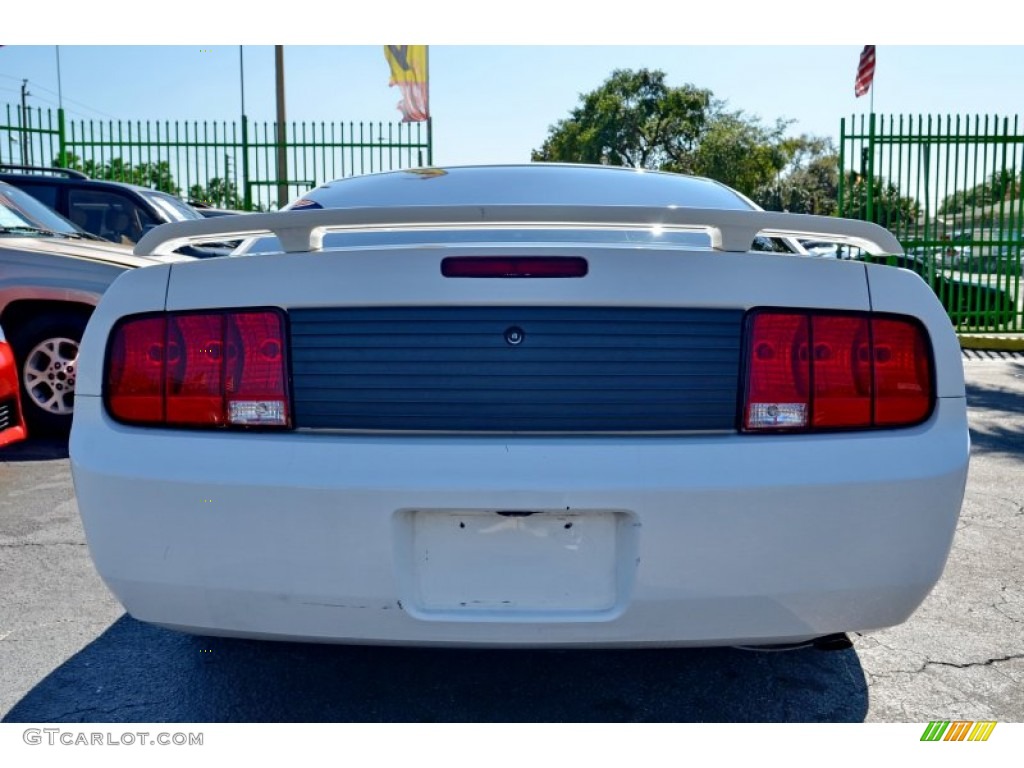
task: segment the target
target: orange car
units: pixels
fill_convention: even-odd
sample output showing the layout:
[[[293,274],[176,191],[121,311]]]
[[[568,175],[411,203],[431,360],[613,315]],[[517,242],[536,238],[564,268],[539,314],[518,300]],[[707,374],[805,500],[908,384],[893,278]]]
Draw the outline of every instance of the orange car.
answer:
[[[0,447],[25,439],[27,434],[20,407],[17,369],[12,349],[5,339],[2,328],[0,328]]]

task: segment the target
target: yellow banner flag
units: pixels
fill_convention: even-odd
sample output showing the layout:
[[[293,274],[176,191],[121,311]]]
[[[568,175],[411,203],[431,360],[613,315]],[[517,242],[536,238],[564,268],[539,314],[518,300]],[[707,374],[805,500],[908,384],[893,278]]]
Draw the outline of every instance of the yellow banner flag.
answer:
[[[427,46],[414,45],[402,46],[386,45],[384,47],[391,74],[389,86],[399,86],[403,97],[396,107],[403,113],[403,122],[426,121],[429,117]]]

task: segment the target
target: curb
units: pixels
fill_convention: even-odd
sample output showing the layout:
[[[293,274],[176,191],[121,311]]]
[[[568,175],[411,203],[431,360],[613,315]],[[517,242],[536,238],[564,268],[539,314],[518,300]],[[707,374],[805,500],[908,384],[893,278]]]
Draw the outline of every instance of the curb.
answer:
[[[1010,351],[1019,352],[1024,351],[1024,335],[1013,337],[968,335],[958,335],[959,342],[962,349],[1004,351]]]

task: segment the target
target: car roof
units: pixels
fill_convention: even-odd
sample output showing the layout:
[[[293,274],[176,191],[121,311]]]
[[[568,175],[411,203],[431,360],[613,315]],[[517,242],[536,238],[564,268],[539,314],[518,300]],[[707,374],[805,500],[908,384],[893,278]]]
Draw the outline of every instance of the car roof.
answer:
[[[759,208],[743,195],[718,182],[705,178],[622,167],[550,163],[531,163],[518,165],[458,166],[413,169],[350,177],[327,183],[307,193],[288,208],[393,207],[427,205],[622,205],[749,210]]]
[[[41,172],[37,173],[14,173],[0,170],[0,180],[10,181],[15,179],[36,182],[43,182],[49,184],[99,186],[97,185],[111,186],[138,192],[153,192],[157,191],[139,185],[113,180],[71,177],[45,174]]]

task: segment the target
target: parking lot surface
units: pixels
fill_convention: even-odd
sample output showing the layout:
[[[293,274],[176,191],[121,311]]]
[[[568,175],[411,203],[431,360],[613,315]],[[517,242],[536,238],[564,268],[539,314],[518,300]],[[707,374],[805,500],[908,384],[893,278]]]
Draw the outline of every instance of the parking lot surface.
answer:
[[[963,511],[944,578],[909,622],[888,630],[853,635],[853,650],[770,653],[727,649],[595,651],[480,651],[353,647],[199,638],[144,625],[127,616],[94,572],[77,512],[64,442],[35,440],[0,452],[0,718],[7,722],[434,721],[837,721],[922,722],[939,719],[1023,721],[1024,715],[1024,362],[1020,355],[965,354],[973,456]]]

